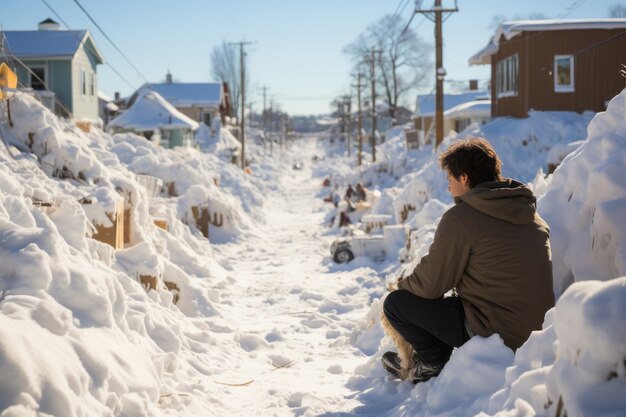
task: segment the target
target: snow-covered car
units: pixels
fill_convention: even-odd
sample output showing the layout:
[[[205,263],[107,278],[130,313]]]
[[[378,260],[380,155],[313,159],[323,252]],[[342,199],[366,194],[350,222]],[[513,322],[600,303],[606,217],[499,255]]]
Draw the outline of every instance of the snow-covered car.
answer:
[[[364,235],[354,236],[350,239],[340,239],[333,242],[331,246],[331,256],[336,263],[347,263],[354,259],[355,256],[367,256],[371,257],[375,260],[381,260],[385,258],[385,238],[381,235],[370,236]]]
[[[392,253],[396,253],[404,244],[407,227],[403,225],[391,225],[383,227],[383,234],[371,235],[355,235],[349,238],[343,238],[335,240],[331,245],[330,250],[331,256],[334,262],[339,263],[346,263],[352,260],[357,256],[367,256],[376,261],[380,261],[385,259],[387,252]]]

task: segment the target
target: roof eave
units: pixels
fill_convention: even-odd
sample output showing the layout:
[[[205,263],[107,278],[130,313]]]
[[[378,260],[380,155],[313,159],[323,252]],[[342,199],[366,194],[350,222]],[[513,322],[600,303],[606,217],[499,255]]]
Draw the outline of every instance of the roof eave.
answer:
[[[11,60],[11,56],[12,57],[18,58],[23,61],[36,60],[72,60],[75,55],[48,55],[26,54],[12,54],[6,59]]]
[[[93,52],[96,58],[98,64],[105,64],[106,62],[104,58],[104,56],[96,44],[95,41],[91,35],[89,31],[85,31],[85,35],[83,37],[79,46],[84,46],[85,43],[88,39],[91,44],[93,48]],[[76,53],[78,51],[78,47],[77,49]]]
[[[490,64],[492,55],[498,52],[499,48],[497,44],[492,41],[490,41],[487,45],[471,57],[469,59],[469,65],[483,65]]]

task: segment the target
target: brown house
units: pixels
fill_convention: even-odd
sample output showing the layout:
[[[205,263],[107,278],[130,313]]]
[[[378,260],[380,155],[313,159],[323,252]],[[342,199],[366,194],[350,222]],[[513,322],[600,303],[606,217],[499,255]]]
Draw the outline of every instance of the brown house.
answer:
[[[500,25],[490,43],[469,60],[470,65],[491,64],[491,89],[492,117],[506,116],[527,117],[529,110],[552,111],[571,111],[582,112],[588,110],[598,112],[605,110],[607,102],[624,89],[624,79],[621,75],[622,64],[626,62],[626,19],[572,19],[568,20],[534,20],[505,22]]]

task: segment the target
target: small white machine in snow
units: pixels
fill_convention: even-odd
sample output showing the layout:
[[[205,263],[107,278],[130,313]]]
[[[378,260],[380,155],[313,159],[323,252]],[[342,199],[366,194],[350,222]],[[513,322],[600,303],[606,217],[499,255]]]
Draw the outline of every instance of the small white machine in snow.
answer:
[[[357,235],[347,238],[338,239],[333,242],[330,249],[331,256],[336,263],[346,263],[351,261],[356,256],[367,256],[376,261],[381,261],[385,259],[387,254],[395,253],[405,244],[406,226],[402,225],[392,225],[388,226],[383,226],[383,235]]]

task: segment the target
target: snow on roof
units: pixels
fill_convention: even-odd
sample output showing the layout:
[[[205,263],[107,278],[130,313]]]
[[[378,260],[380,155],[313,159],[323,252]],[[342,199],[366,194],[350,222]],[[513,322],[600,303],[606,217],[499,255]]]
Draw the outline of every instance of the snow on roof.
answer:
[[[211,107],[211,106],[218,107],[222,103],[223,95],[222,83],[182,83],[174,82],[172,83],[152,83],[143,85],[139,90],[151,89],[157,92],[170,103],[176,107],[206,106]]]
[[[466,103],[462,103],[444,112],[444,116],[449,117],[460,118],[483,117],[491,117],[491,100],[474,100]]]
[[[622,18],[601,18],[599,19],[561,19],[529,20],[508,21],[501,24],[496,31],[495,35],[491,39],[488,44],[469,59],[469,65],[481,65],[490,63],[490,56],[496,53],[499,49],[499,41],[503,35],[507,41],[511,39],[523,32],[536,31],[579,30],[604,29],[604,30],[617,29],[626,29],[626,19]]]
[[[176,109],[155,91],[146,91],[141,94],[130,108],[122,114],[111,121],[107,126],[107,128],[117,127],[116,128],[140,131],[154,130],[159,128],[163,129],[188,128],[195,131],[200,125]]]
[[[100,91],[98,91],[97,95],[99,100],[100,100],[105,103],[105,107],[110,111],[114,112],[119,110],[119,107],[113,102],[114,100],[104,93]]]
[[[51,58],[66,57],[70,58],[74,56],[76,52],[83,43],[90,42],[89,48],[99,60],[99,63],[104,63],[104,57],[97,47],[88,30],[37,30],[35,31],[3,31],[6,41],[5,46],[10,54],[22,59],[33,58]]]
[[[445,112],[461,104],[481,99],[481,98],[488,99],[489,95],[487,91],[483,90],[474,90],[458,94],[444,94],[444,112]],[[418,95],[417,100],[417,104],[416,115],[422,117],[431,117],[435,115],[435,100],[436,96],[432,93],[427,95]]]
[[[114,100],[109,96],[103,92],[102,91],[98,91],[97,94],[98,98],[106,102],[113,102]]]

